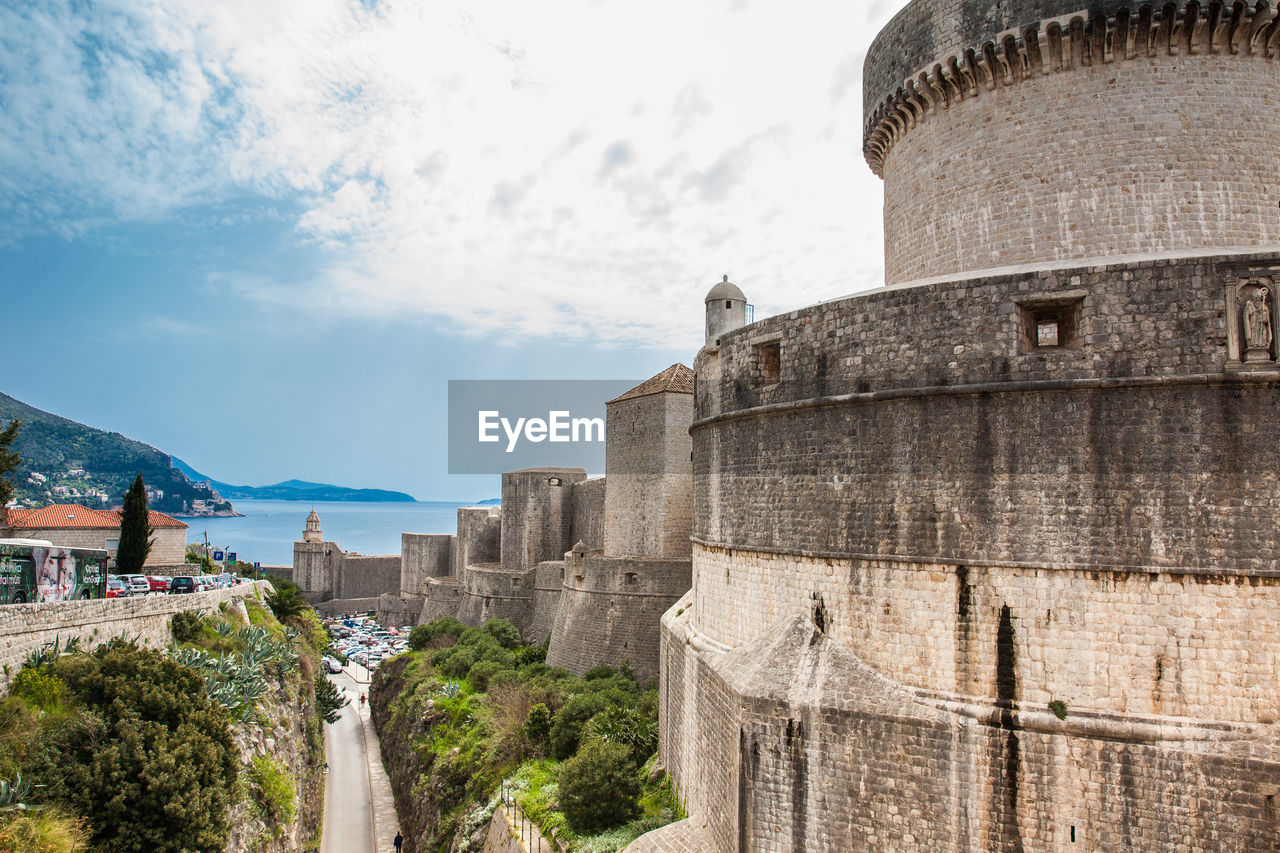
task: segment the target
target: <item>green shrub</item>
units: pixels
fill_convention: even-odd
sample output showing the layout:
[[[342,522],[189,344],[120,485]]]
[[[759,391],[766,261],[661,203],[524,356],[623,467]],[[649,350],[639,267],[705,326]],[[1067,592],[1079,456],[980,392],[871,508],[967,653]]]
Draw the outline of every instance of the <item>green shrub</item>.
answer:
[[[525,646],[515,650],[515,660],[516,664],[523,667],[538,664],[543,664],[548,650],[546,647],[538,646]]]
[[[290,585],[267,595],[265,601],[277,619],[283,622],[295,618],[305,610],[309,608],[298,587]]]
[[[595,834],[627,822],[641,814],[638,799],[641,788],[637,767],[630,757],[630,751],[625,745],[596,741],[583,745],[576,755],[563,763],[560,768],[559,801],[562,809],[573,830],[584,835]]]
[[[507,670],[501,663],[490,660],[481,660],[471,666],[466,676],[472,687],[478,692],[483,692],[488,689],[491,677],[498,672]]]
[[[531,744],[540,750],[545,752],[549,748],[552,719],[552,713],[545,703],[537,703],[531,707],[524,726],[524,731]]]
[[[426,629],[418,635],[423,638],[422,643],[422,648],[426,648],[429,643],[438,637],[446,636],[457,638],[466,630],[466,626],[454,617],[441,617],[422,627]],[[414,632],[412,630],[410,642],[412,648],[412,636]]]
[[[409,633],[408,642],[409,649],[413,651],[421,651],[427,648],[428,644],[432,638],[429,625],[421,624],[413,627]]]
[[[66,686],[62,679],[45,667],[35,667],[25,666],[16,676],[10,689],[14,695],[26,700],[29,704],[46,712],[55,712],[61,705]]]
[[[611,678],[617,674],[616,669],[604,664],[589,668],[582,678],[586,681],[593,681],[603,679]]]
[[[227,811],[237,775],[235,753],[225,713],[206,696],[203,676],[159,653],[117,639],[88,655],[65,656],[54,663],[52,671],[66,683],[68,698],[79,711],[42,728],[32,740],[25,763],[43,798],[89,820],[95,845],[103,849],[178,853],[182,851],[223,851],[227,838]]]
[[[192,611],[182,611],[171,617],[170,628],[176,642],[183,643],[192,643],[202,635],[203,619],[199,613]]]
[[[437,665],[433,656],[433,663],[441,673],[453,678],[465,678],[472,666],[476,664],[479,657],[476,650],[470,646],[459,645],[442,651],[446,652]]]
[[[577,751],[582,728],[592,717],[608,708],[612,704],[607,696],[593,693],[576,696],[567,702],[555,716],[550,732],[550,743],[553,756],[561,760],[567,759]]]
[[[658,734],[656,720],[636,708],[615,705],[595,715],[583,726],[580,737],[582,743],[597,741],[620,744],[627,747],[632,761],[638,766],[643,765],[657,748]]]
[[[282,764],[268,757],[254,757],[249,774],[250,780],[254,787],[255,794],[271,822],[278,826],[291,822],[295,814],[297,797],[293,779]]]
[[[514,649],[522,645],[523,640],[519,631],[507,620],[500,618],[488,620],[483,629],[497,640],[501,646],[507,649]]]

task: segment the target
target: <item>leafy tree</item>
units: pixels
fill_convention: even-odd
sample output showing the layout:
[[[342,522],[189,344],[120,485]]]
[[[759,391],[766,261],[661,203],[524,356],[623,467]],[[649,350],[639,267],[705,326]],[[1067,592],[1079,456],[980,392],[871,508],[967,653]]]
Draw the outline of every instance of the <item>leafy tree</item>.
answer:
[[[505,649],[513,649],[522,645],[522,638],[520,632],[507,620],[500,618],[495,618],[488,621],[484,626],[484,630],[496,639]]]
[[[595,834],[627,822],[640,814],[641,808],[638,802],[641,786],[638,771],[627,746],[601,741],[594,741],[584,745],[578,754],[564,762],[560,769],[559,801],[566,818],[575,831],[584,835]]]
[[[549,745],[552,714],[547,705],[543,703],[536,703],[530,709],[524,725],[524,731],[530,742],[539,749],[545,751]]]
[[[141,473],[139,473],[124,498],[120,537],[116,556],[117,572],[124,574],[140,573],[147,558],[154,544],[153,531],[149,522],[146,490]]]
[[[13,418],[0,433],[0,509],[2,509],[14,498],[15,488],[9,477],[16,471],[21,462],[21,457],[13,448],[13,444],[22,425],[21,421]]]

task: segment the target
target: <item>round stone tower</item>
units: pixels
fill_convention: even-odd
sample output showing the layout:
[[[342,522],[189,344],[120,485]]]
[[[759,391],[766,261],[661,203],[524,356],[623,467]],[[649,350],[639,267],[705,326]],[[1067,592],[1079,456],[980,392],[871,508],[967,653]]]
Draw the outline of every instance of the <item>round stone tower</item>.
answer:
[[[1275,154],[1280,115],[1280,30],[1269,2],[1144,2],[1121,0],[914,0],[887,25],[870,47],[864,70],[864,154],[873,171],[884,178],[885,275],[889,285],[1022,265],[1145,258],[1150,255],[1255,249],[1280,244],[1280,161]]]
[[[714,286],[705,297],[706,313],[706,346],[718,346],[720,337],[728,332],[746,325],[746,297],[738,287],[729,281],[726,274],[722,281]]]
[[[1274,848],[1280,779],[1280,692],[1274,689],[1280,622],[1280,435],[1280,157],[1280,23],[1270,2],[1123,2],[1119,0],[912,0],[876,39],[865,62],[865,158],[885,183],[886,288],[761,319],[739,334],[727,280],[708,295],[707,344],[694,363],[692,589],[662,617],[661,753],[692,819],[632,851],[701,850],[730,853],[903,849],[933,853],[1123,849],[1142,851]]]

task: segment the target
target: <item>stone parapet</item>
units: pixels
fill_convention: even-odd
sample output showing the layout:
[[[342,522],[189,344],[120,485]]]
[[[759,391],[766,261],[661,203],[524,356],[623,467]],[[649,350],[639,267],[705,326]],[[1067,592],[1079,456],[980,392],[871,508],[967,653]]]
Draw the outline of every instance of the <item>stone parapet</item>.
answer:
[[[618,667],[628,662],[642,683],[658,676],[658,637],[655,629],[662,615],[691,585],[691,564],[687,561],[608,557],[598,553],[574,554],[568,562],[547,657],[547,664],[565,668],[579,675],[600,664]]]
[[[0,665],[9,676],[3,680],[3,689],[7,692],[9,679],[19,671],[30,653],[56,639],[63,643],[74,638],[79,640],[82,649],[89,650],[120,635],[159,648],[167,647],[173,639],[168,623],[174,614],[186,610],[216,613],[220,605],[252,597],[260,600],[274,590],[268,582],[260,581],[205,592],[182,595],[153,595],[124,598],[0,605]]]

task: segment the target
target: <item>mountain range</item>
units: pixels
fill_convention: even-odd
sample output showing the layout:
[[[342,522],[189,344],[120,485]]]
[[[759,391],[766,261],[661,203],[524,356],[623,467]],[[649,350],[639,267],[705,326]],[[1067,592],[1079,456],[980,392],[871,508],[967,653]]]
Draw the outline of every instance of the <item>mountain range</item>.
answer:
[[[197,471],[177,457],[171,457],[173,467],[182,472],[193,482],[207,482],[223,497],[229,499],[252,499],[312,502],[333,501],[376,502],[411,502],[415,500],[411,495],[401,492],[385,490],[352,488],[292,479],[265,486],[235,485],[215,480]]]

